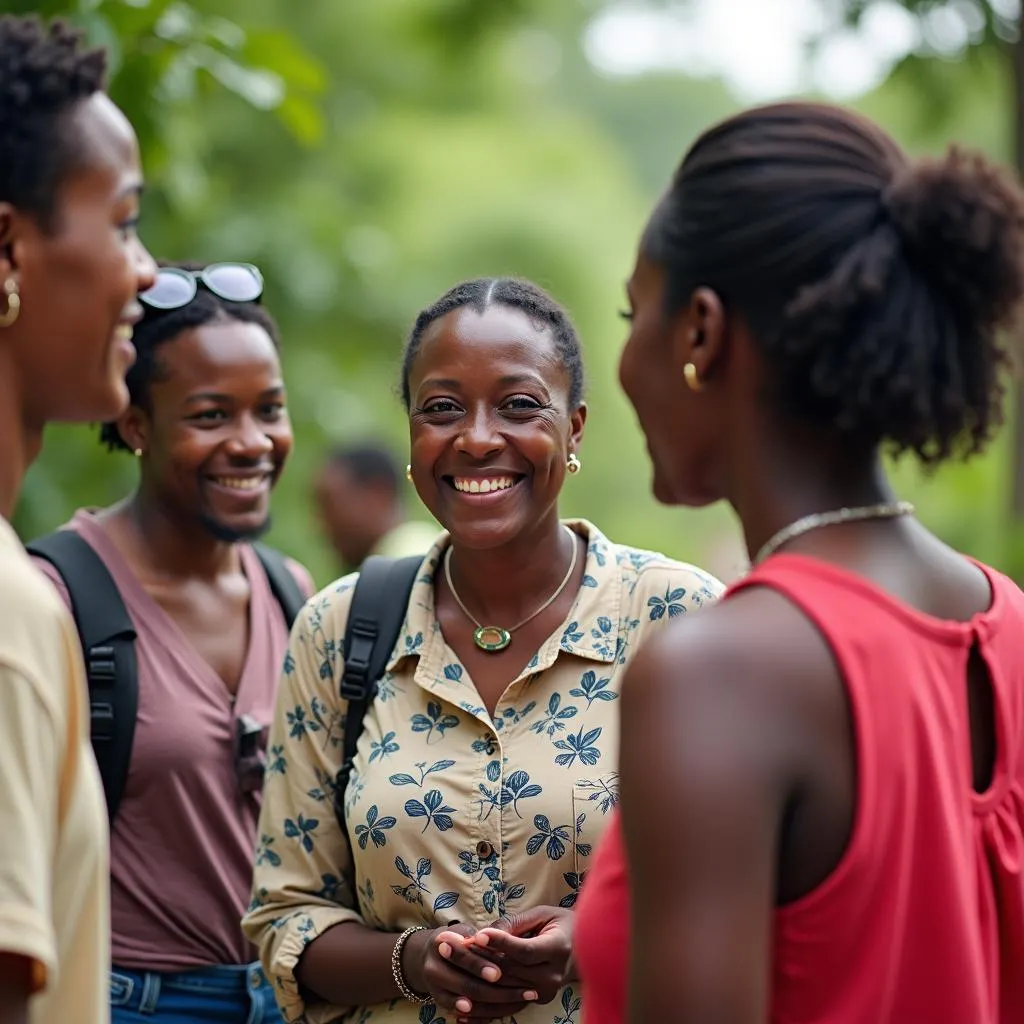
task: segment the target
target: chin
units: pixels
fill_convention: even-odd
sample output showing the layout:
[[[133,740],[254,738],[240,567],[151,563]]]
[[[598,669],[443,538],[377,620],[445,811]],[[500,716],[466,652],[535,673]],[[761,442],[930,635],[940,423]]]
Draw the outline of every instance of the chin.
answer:
[[[453,542],[457,547],[473,550],[485,550],[497,548],[514,540],[524,531],[525,527],[519,524],[492,520],[493,521],[465,522],[450,524],[443,524],[450,534]]]
[[[202,517],[202,524],[205,530],[216,540],[228,543],[234,543],[257,540],[268,532],[271,526],[271,517],[267,515],[258,520],[250,519],[241,519],[229,521],[207,516]]]
[[[116,420],[129,406],[129,394],[123,379],[119,378],[115,380],[105,380],[92,391],[87,393],[79,392],[68,401],[59,404],[55,402],[55,408],[50,418],[57,421],[77,423],[102,423]]]
[[[656,500],[662,505],[694,508],[705,507],[720,500],[720,495],[691,482],[671,480],[655,466],[652,484],[652,491]]]

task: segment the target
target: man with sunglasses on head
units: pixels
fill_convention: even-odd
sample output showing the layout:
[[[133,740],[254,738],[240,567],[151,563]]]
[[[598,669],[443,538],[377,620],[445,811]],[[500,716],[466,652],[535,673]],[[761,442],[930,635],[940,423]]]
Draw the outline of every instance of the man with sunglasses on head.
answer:
[[[145,313],[133,336],[139,358],[126,377],[131,405],[116,421],[103,425],[100,438],[111,450],[133,453],[139,465],[139,484],[126,500],[100,511],[79,511],[66,528],[29,546],[74,613],[89,670],[93,739],[111,815],[112,1022],[271,1024],[280,1020],[274,997],[238,924],[248,902],[263,770],[284,770],[265,756],[265,739],[290,622],[313,585],[305,570],[255,541],[270,523],[270,496],[293,446],[274,321],[260,303],[264,283],[257,268],[247,264],[222,263],[204,267],[162,266],[152,287],[140,296]]]

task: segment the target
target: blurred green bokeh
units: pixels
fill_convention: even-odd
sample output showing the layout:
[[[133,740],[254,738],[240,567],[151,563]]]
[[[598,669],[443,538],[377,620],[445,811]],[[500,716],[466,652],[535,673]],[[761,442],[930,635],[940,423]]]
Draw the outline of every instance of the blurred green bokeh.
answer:
[[[0,3],[0,9],[72,16],[113,53],[112,93],[139,130],[149,182],[141,231],[154,255],[170,258],[251,260],[268,279],[267,305],[280,321],[297,449],[275,499],[274,542],[307,564],[322,584],[336,571],[312,518],[309,482],[328,444],[373,435],[390,439],[403,462],[407,444],[405,417],[394,391],[402,339],[419,309],[460,278],[513,273],[537,280],[569,307],[586,343],[591,408],[581,474],[567,484],[563,511],[591,518],[617,540],[664,550],[729,576],[740,567],[734,528],[723,507],[698,512],[660,508],[649,495],[649,469],[641,437],[614,375],[624,328],[617,316],[643,218],[684,150],[700,130],[738,105],[720,82],[662,73],[627,79],[602,78],[586,61],[580,40],[599,0],[500,0],[375,0],[371,3],[286,3],[282,0],[80,0],[76,3]],[[1005,53],[993,43],[958,62],[931,58],[906,62],[858,106],[886,125],[913,151],[935,151],[955,137],[1009,161],[1013,152],[1013,90]],[[925,478],[909,463],[896,468],[901,492],[918,503],[920,516],[951,543],[1010,570],[1024,565],[1024,552],[1008,519],[1009,448],[1004,439],[986,458]],[[133,486],[133,460],[101,450],[94,430],[53,427],[43,455],[27,479],[15,524],[26,538],[52,528],[79,506],[109,504]],[[941,69],[942,102],[922,87],[922,66]]]

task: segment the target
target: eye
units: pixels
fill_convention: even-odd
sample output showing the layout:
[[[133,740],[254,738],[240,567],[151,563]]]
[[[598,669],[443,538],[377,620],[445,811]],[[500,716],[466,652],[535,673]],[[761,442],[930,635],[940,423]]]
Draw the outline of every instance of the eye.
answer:
[[[444,398],[428,400],[418,411],[427,415],[438,414],[447,414],[461,411],[457,403],[450,399]]]
[[[525,395],[517,395],[509,398],[504,404],[503,408],[513,411],[533,411],[542,408],[542,404],[532,397]]]
[[[190,416],[189,419],[201,423],[208,424],[220,422],[228,417],[224,410],[212,408],[197,412]]]
[[[260,411],[261,415],[264,419],[271,420],[277,420],[282,416],[286,408],[284,402],[272,402],[262,405]]]
[[[618,315],[624,320],[631,323],[634,319],[634,314],[632,310],[627,310],[623,309],[618,311]]]
[[[129,241],[135,238],[138,231],[139,221],[139,217],[136,216],[121,222],[118,226],[118,230],[121,236],[124,241]]]

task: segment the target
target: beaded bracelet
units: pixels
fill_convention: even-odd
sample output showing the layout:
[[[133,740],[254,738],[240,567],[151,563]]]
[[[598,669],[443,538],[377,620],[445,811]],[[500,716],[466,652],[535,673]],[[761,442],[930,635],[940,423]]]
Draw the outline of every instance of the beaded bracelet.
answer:
[[[406,982],[402,967],[402,952],[405,945],[410,936],[419,931],[427,930],[425,926],[414,926],[405,930],[399,937],[392,951],[391,962],[393,978],[402,996],[409,1001],[416,1004],[425,1004],[430,1002],[430,998],[420,996],[413,992]]]

